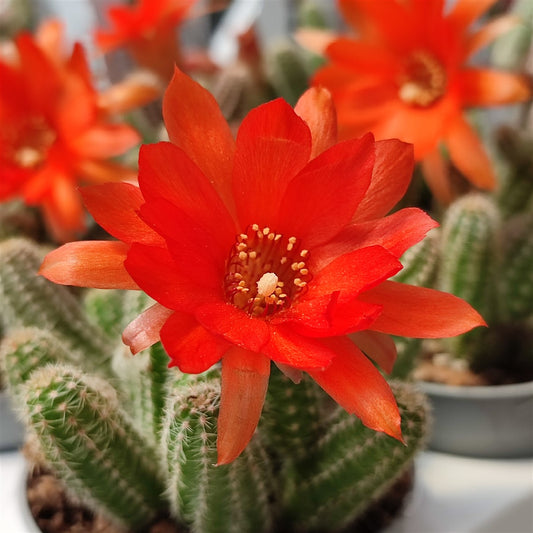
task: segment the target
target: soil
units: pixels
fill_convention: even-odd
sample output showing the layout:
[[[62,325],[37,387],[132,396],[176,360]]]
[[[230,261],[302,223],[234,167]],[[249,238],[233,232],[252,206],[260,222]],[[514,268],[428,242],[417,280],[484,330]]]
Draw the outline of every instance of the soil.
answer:
[[[37,525],[43,533],[128,533],[125,530],[111,523],[101,516],[95,514],[80,503],[74,502],[68,499],[59,481],[51,474],[45,471],[37,469],[28,477],[27,490],[28,505]],[[172,521],[163,517],[146,529],[146,533],[182,533]]]
[[[94,514],[80,503],[73,502],[67,498],[59,481],[51,473],[37,469],[28,476],[27,489],[27,497],[30,510],[38,526],[43,533],[129,533],[99,516]],[[408,469],[392,486],[386,494],[372,505],[354,524],[344,530],[343,533],[376,533],[386,527],[401,513],[406,497],[411,490],[414,482],[414,469]],[[162,518],[147,528],[146,533],[186,533],[184,529],[179,529],[172,521],[166,518]]]
[[[439,383],[456,386],[487,386],[519,383],[533,380],[533,373],[531,358],[519,359],[506,367],[487,364],[483,369],[474,371],[465,360],[458,359],[440,348],[443,347],[437,342],[426,341],[423,345],[423,350],[421,358],[413,374],[414,380]]]

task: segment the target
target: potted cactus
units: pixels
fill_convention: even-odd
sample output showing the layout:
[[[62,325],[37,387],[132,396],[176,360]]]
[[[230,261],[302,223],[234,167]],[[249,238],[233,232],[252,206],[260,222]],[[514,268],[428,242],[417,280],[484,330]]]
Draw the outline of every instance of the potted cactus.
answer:
[[[339,531],[361,518],[410,468],[426,437],[426,409],[424,397],[409,383],[391,383],[400,407],[405,444],[364,427],[359,420],[332,403],[312,380],[293,385],[281,372],[273,373],[261,422],[249,446],[238,459],[227,465],[215,466],[217,419],[220,384],[218,367],[199,375],[187,375],[168,367],[168,357],[160,343],[132,357],[124,348],[117,333],[131,317],[151,303],[146,295],[137,291],[87,291],[81,300],[65,287],[53,284],[34,274],[43,254],[41,249],[29,240],[18,238],[2,241],[0,257],[2,309],[13,311],[2,315],[7,328],[0,352],[11,395],[27,425],[29,448],[41,464],[30,466],[52,471],[66,487],[68,494],[125,531],[145,531],[160,517],[192,532],[231,531]]]
[[[421,343],[422,358],[414,373],[432,400],[435,418],[430,447],[441,451],[486,457],[532,456],[533,452],[533,428],[530,421],[533,408],[533,282],[531,266],[533,262],[533,186],[531,180],[531,140],[525,135],[506,129],[499,132],[499,145],[509,162],[500,190],[494,195],[472,192],[456,200],[445,213],[441,227],[402,259],[406,267],[398,276],[405,281],[447,290],[469,301],[486,319],[489,327],[470,332],[455,338]]]

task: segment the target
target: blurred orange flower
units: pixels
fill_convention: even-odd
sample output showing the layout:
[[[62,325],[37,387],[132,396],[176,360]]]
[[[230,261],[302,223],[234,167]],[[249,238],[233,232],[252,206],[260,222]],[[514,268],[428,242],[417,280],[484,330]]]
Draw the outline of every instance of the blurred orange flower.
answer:
[[[495,176],[489,159],[476,133],[464,116],[464,109],[525,101],[531,96],[531,80],[522,75],[465,65],[471,56],[517,22],[513,16],[502,16],[470,31],[471,24],[497,0],[458,0],[448,13],[444,8],[445,0],[338,0],[345,19],[358,33],[358,37],[338,36],[301,31],[300,36],[302,44],[321,49],[330,63],[316,71],[312,84],[328,88],[332,92],[338,113],[339,135],[343,138],[358,136],[367,131],[372,131],[378,139],[397,138],[414,144],[416,160],[422,161],[425,176],[434,194],[443,202],[449,202],[453,195],[441,149],[446,148],[452,163],[474,186],[491,190],[495,185]]]
[[[121,47],[127,48],[138,64],[157,73],[164,81],[169,81],[172,76],[174,64],[182,65],[181,50],[176,32],[176,28],[188,17],[189,11],[198,0],[139,0],[134,6],[119,5],[108,8],[108,14],[112,27],[108,30],[98,30],[95,37],[98,45],[103,52],[109,52]]]
[[[79,44],[74,45],[71,55],[65,55],[62,46],[62,27],[58,21],[49,21],[41,26],[34,38],[27,32],[16,37],[14,54],[8,59],[0,59],[0,149],[0,201],[22,196],[27,204],[40,206],[50,234],[56,241],[65,242],[74,239],[85,227],[85,213],[77,188],[78,182],[95,183],[136,177],[132,170],[108,159],[122,154],[140,141],[136,131],[129,126],[111,121],[110,113],[128,106],[138,105],[154,98],[157,92],[154,84],[125,83],[101,94],[94,89],[84,51]]]

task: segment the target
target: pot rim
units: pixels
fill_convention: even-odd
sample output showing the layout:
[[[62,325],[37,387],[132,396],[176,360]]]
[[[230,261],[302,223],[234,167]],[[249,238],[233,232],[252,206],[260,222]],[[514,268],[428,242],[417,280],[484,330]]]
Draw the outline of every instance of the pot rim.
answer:
[[[473,386],[451,385],[436,382],[418,381],[418,384],[424,393],[436,396],[451,397],[460,397],[480,399],[508,398],[527,397],[533,396],[533,381],[511,384],[483,386]]]

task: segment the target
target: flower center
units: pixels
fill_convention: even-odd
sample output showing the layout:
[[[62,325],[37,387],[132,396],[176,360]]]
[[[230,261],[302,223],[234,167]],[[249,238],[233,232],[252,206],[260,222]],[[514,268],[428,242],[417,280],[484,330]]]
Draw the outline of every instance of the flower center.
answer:
[[[13,159],[16,164],[22,167],[30,169],[34,169],[41,165],[46,158],[48,150],[54,142],[56,138],[56,134],[51,130],[43,119],[34,119],[27,124],[23,131],[19,132],[14,143],[13,154]]]
[[[420,50],[412,53],[407,60],[402,74],[399,79],[399,97],[406,103],[414,106],[423,107],[428,107],[445,94],[447,80],[445,69],[439,60],[429,52]]]
[[[281,234],[273,232],[268,227],[260,228],[257,224],[253,224],[243,233],[237,236],[226,265],[226,274],[224,283],[225,293],[229,302],[255,317],[265,317],[289,306],[306,287],[311,278],[306,262],[309,256],[309,251],[301,248],[297,238],[293,236],[287,238]]]

